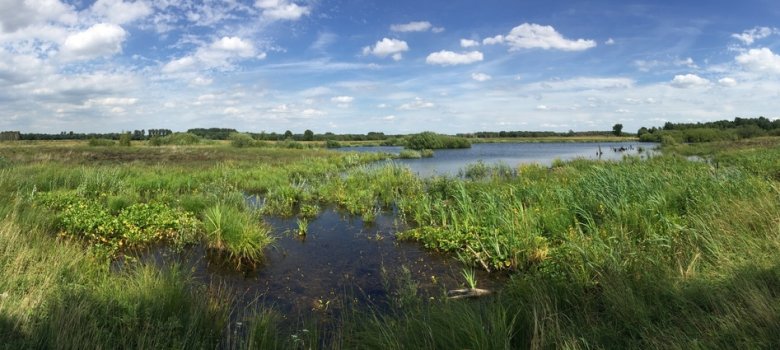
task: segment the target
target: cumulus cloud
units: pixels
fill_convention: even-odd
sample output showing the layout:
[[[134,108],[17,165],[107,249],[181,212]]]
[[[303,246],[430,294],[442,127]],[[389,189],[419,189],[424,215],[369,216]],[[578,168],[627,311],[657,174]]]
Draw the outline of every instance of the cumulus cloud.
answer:
[[[393,60],[398,61],[402,59],[402,53],[409,50],[408,44],[404,41],[396,39],[383,38],[382,40],[376,42],[376,43],[373,47],[369,46],[363,47],[363,55],[372,55],[383,58],[389,56],[391,56]]]
[[[92,5],[91,10],[94,14],[107,20],[107,22],[119,24],[129,23],[147,16],[152,13],[152,9],[145,1],[125,2],[122,0],[98,0]]]
[[[228,37],[226,36],[216,40],[208,45],[202,46],[192,55],[186,56],[172,60],[163,66],[162,71],[165,73],[173,73],[198,69],[229,68],[235,60],[248,59],[252,58],[261,59],[265,58],[265,53],[257,54],[253,44],[249,41],[236,37]]]
[[[603,43],[606,45],[613,45],[615,44],[615,40],[613,38],[609,38]]]
[[[413,101],[403,104],[397,108],[400,110],[415,110],[426,109],[435,107],[435,104],[429,101],[424,100],[416,96]]]
[[[747,30],[742,33],[735,33],[730,36],[742,42],[747,45],[751,45],[757,40],[765,38],[773,34],[779,33],[776,28],[762,27],[755,27],[755,28]]]
[[[482,61],[484,57],[482,53],[478,51],[473,51],[461,53],[451,52],[453,51],[442,50],[442,51],[431,53],[426,58],[426,63],[431,64],[435,64],[445,66],[452,65],[469,64]]]
[[[256,0],[255,6],[263,11],[263,17],[273,20],[298,20],[303,16],[308,15],[311,11],[310,7],[306,6],[301,6],[286,0]]]
[[[0,1],[0,32],[12,33],[24,28],[34,25],[43,24],[50,21],[59,23],[74,24],[77,20],[77,15],[75,10],[70,6],[62,3],[58,0],[28,0],[24,1]]]
[[[683,75],[675,75],[673,79],[670,84],[674,87],[681,88],[689,88],[696,87],[705,86],[709,85],[710,81],[704,78],[698,76],[694,74],[687,74]]]
[[[464,48],[466,48],[475,47],[480,45],[479,41],[468,39],[460,39],[460,46]]]
[[[390,26],[391,31],[400,32],[422,32],[430,30],[432,28],[432,24],[427,21],[414,21],[416,22],[411,22],[404,24],[394,24]]]
[[[565,38],[552,27],[529,23],[524,23],[515,27],[506,35],[499,35],[489,38],[483,39],[483,44],[488,45],[501,44],[505,44],[509,46],[511,51],[536,48],[561,50],[566,51],[580,51],[592,48],[597,45],[595,41],[583,39],[571,40]]]
[[[780,56],[775,54],[768,48],[762,48],[758,49],[751,49],[748,51],[737,56],[735,60],[747,70],[759,73],[765,73],[780,74]]]
[[[472,73],[471,75],[472,79],[477,81],[482,82],[487,81],[492,79],[492,77],[490,75],[482,73]]]
[[[100,23],[92,26],[84,31],[73,34],[67,37],[61,48],[61,52],[64,58],[71,60],[85,60],[113,55],[122,51],[122,44],[127,36],[127,32],[119,26],[115,24],[105,23]]]
[[[725,87],[732,87],[737,85],[737,81],[734,79],[730,77],[725,77],[718,80],[718,84]]]

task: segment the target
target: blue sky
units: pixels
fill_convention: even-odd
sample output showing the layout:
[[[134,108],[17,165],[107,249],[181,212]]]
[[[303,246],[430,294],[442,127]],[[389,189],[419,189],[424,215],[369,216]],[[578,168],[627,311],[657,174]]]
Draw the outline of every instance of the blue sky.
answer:
[[[426,130],[451,133],[491,130],[609,130],[617,122],[632,132],[641,126],[659,126],[666,122],[689,122],[764,116],[775,119],[780,109],[780,3],[768,0],[724,1],[442,1],[230,0],[226,1],[0,0],[0,130],[31,132],[100,132],[160,128],[182,131],[193,127],[226,127],[247,131],[364,133],[370,131],[408,133]]]

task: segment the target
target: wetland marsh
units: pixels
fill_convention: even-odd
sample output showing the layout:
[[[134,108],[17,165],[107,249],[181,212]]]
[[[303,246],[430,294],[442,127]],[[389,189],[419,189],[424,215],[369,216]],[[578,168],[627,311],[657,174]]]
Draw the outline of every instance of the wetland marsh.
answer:
[[[775,253],[780,246],[780,144],[775,137],[704,146],[680,144],[646,160],[632,155],[616,160],[567,159],[541,164],[485,163],[471,176],[422,176],[400,164],[375,165],[387,159],[382,153],[336,152],[317,149],[282,149],[269,146],[240,148],[218,143],[189,146],[152,146],[136,141],[131,147],[89,146],[84,142],[8,142],[0,144],[0,215],[0,340],[13,347],[87,346],[229,348],[511,348],[572,346],[617,347],[772,347],[776,342],[780,264]],[[496,292],[476,300],[447,300],[446,291],[472,284]],[[689,155],[703,156],[712,162],[687,162]]]

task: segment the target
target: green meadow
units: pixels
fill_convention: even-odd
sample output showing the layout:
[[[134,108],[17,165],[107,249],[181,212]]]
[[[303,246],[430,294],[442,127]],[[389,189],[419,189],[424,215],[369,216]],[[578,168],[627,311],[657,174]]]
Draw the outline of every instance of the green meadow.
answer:
[[[404,167],[382,162],[391,155],[332,151],[313,143],[260,141],[234,134],[226,142],[209,142],[176,134],[148,141],[16,141],[0,143],[0,348],[299,348],[440,349],[605,348],[780,348],[780,143],[780,138],[768,137],[687,145],[674,142],[649,159],[627,157],[618,162],[580,160],[554,162],[551,167],[529,164],[515,166],[476,164],[464,168],[463,176],[420,178]],[[488,296],[473,299],[419,298],[413,281],[400,275],[390,310],[355,306],[326,323],[312,321],[290,326],[279,311],[262,305],[249,312],[236,309],[235,295],[220,285],[200,283],[187,269],[175,263],[160,266],[133,259],[133,252],[160,245],[185,251],[201,245],[209,262],[239,271],[262,269],[264,256],[277,237],[266,217],[298,218],[297,234],[305,237],[309,221],[331,206],[371,223],[379,213],[394,213],[405,226],[395,234],[399,240],[414,242],[470,266],[463,271],[463,286],[480,287],[474,269],[508,277],[503,287]],[[423,141],[405,157],[425,157],[433,146]],[[262,207],[248,204],[249,197],[262,198]],[[119,260],[125,262],[122,269],[111,268]]]

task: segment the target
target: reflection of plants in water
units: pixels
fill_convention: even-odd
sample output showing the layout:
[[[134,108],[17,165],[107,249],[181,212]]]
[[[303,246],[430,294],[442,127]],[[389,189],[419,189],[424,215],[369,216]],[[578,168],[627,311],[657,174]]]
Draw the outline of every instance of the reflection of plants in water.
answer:
[[[418,296],[418,291],[419,285],[413,278],[411,271],[407,266],[402,265],[400,271],[392,275],[383,265],[380,271],[384,287],[392,297],[391,299],[395,307],[404,308],[418,304],[421,300]]]

